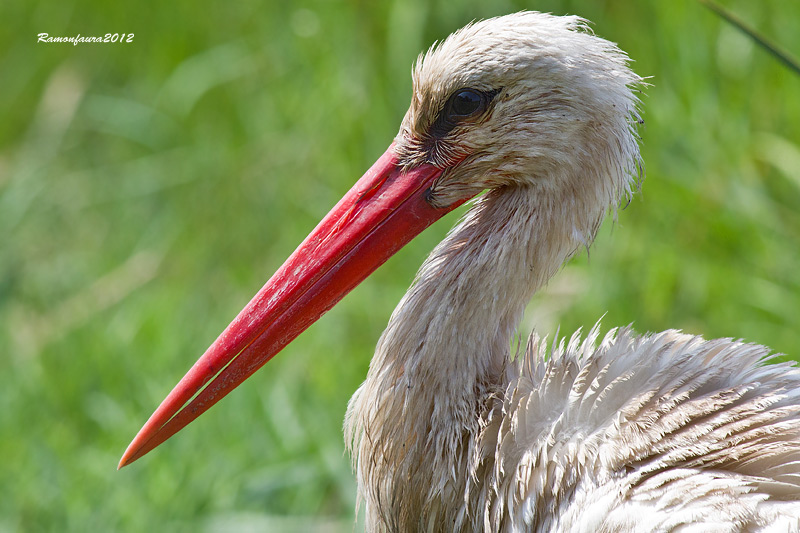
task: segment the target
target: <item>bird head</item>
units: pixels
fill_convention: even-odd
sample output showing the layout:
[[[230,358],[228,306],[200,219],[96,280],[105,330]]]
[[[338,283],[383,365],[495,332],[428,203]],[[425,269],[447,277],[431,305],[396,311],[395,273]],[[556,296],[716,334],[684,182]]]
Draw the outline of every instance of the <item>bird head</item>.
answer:
[[[613,208],[633,191],[641,167],[635,129],[638,119],[636,93],[643,80],[628,67],[628,57],[614,44],[592,34],[583,18],[523,12],[469,24],[419,57],[413,72],[413,96],[395,141],[398,158],[406,169],[425,163],[446,169],[430,189],[429,202],[440,208],[487,190],[507,186],[529,186],[534,194],[572,198],[580,191],[603,211]]]

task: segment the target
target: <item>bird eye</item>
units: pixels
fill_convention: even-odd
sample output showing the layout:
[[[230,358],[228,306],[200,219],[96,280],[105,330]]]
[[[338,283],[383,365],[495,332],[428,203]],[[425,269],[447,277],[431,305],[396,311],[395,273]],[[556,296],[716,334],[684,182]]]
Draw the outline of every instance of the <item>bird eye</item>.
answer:
[[[474,89],[466,88],[468,89],[462,89],[457,92],[450,98],[447,109],[448,113],[448,118],[452,120],[472,116],[484,110],[487,104],[487,98],[485,94]]]
[[[443,138],[464,120],[477,116],[485,112],[494,98],[503,88],[495,89],[486,92],[470,88],[463,88],[454,92],[449,98],[429,129],[429,135],[434,138]]]

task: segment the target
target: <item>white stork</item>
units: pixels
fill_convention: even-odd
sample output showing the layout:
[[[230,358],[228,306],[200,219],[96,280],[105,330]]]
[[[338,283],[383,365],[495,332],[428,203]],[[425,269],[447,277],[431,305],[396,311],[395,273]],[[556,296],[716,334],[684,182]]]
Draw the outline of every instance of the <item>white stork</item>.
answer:
[[[450,210],[487,190],[423,265],[379,341],[367,378],[350,402],[344,426],[370,531],[544,531],[552,532],[681,531],[799,531],[800,520],[800,372],[789,364],[769,364],[767,348],[726,339],[708,341],[672,330],[640,337],[626,327],[599,337],[597,326],[581,341],[578,333],[548,349],[534,336],[524,354],[511,354],[510,342],[527,301],[577,251],[590,245],[604,216],[630,197],[641,173],[636,131],[639,77],[629,69],[627,56],[615,45],[592,34],[580,18],[524,12],[470,24],[421,56],[414,70],[412,102],[392,145],[332,210],[178,384],[131,443],[119,465],[126,466],[168,438],[242,382],[413,237]]]

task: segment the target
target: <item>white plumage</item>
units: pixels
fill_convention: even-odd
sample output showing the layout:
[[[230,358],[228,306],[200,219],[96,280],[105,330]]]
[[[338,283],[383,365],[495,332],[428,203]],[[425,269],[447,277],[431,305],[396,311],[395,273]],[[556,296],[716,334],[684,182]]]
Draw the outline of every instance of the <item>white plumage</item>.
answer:
[[[510,340],[527,301],[575,251],[590,244],[605,213],[631,194],[640,168],[635,126],[638,121],[636,90],[642,80],[627,67],[627,58],[616,46],[589,33],[580,18],[521,13],[471,24],[422,56],[414,71],[414,96],[395,143],[402,162],[411,167],[427,160],[449,168],[431,191],[431,203],[445,205],[485,189],[490,189],[426,261],[381,338],[366,381],[351,400],[345,424],[370,531],[800,531],[800,417],[800,373],[788,364],[766,365],[767,349],[730,340],[708,341],[674,331],[639,337],[627,329],[607,334],[598,344],[597,326],[582,343],[577,334],[549,352],[533,338],[526,353],[512,362]],[[494,108],[483,120],[457,127],[443,139],[429,134],[448,97],[461,87],[500,91]]]

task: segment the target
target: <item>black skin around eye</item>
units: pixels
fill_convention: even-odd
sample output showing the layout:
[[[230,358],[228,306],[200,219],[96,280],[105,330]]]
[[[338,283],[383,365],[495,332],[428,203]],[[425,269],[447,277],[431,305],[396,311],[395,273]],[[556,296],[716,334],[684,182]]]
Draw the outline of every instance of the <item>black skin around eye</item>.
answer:
[[[463,88],[454,92],[447,101],[431,128],[430,135],[435,138],[440,138],[445,136],[460,122],[484,113],[495,96],[499,93],[500,89],[485,91],[469,88]]]

